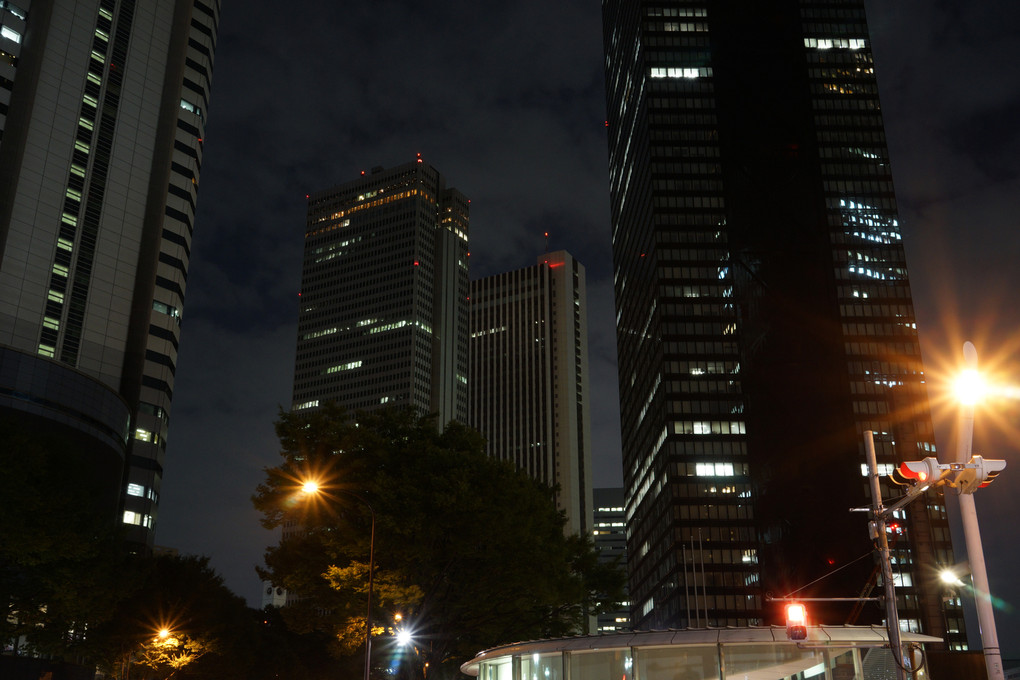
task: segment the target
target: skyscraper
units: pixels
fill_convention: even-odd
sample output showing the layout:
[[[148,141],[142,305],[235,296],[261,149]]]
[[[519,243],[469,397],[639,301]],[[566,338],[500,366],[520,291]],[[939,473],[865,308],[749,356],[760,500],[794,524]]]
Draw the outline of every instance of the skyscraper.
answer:
[[[8,414],[20,414],[24,428],[67,428],[86,440],[101,442],[96,464],[106,470],[102,494],[118,488],[129,540],[140,547],[151,546],[161,484],[200,169],[220,0],[18,0],[0,2],[0,358],[0,406]]]
[[[631,589],[636,627],[775,623],[779,607],[764,600],[766,593],[856,597],[874,585],[872,549],[863,515],[847,511],[870,503],[863,473],[863,431],[874,430],[881,468],[933,454],[934,443],[863,1],[825,0],[625,2],[603,2],[615,287]],[[893,548],[901,618],[908,629],[946,636],[952,647],[964,644],[958,601],[943,604],[932,569],[953,563],[944,505],[932,496],[909,508]],[[859,613],[818,605],[815,621],[837,623],[878,618],[875,609]]]
[[[599,555],[600,562],[614,564],[618,564],[622,570],[626,567],[627,548],[626,543],[626,514],[624,504],[624,489],[620,487],[593,489],[594,517],[593,539]],[[601,634],[622,631],[631,629],[629,605],[629,601],[620,602],[620,609],[599,614],[597,618],[597,632]]]
[[[535,266],[471,281],[470,400],[469,424],[486,437],[490,456],[511,462],[532,477],[557,488],[557,505],[566,513],[569,532],[587,534],[592,526],[591,473],[591,434],[588,363],[587,308],[584,267],[563,250],[539,256]]]
[[[315,407],[332,400],[351,411],[372,409],[386,404],[415,406],[422,414],[437,413],[440,428],[452,419],[466,424],[468,411],[468,199],[454,188],[448,188],[444,177],[421,160],[386,170],[378,167],[350,182],[309,195],[292,408],[296,410]]]

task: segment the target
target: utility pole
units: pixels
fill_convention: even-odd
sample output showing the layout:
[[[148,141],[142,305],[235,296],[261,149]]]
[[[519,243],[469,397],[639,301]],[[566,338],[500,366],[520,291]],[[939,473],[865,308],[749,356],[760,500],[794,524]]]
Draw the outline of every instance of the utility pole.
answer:
[[[868,430],[864,434],[872,497],[872,514],[874,519],[868,524],[872,538],[877,541],[880,550],[881,570],[885,594],[885,599],[888,639],[895,663],[897,680],[906,680],[906,671],[904,666],[896,597],[890,558],[890,552],[886,528],[886,510],[883,505],[882,495],[879,480],[877,461],[872,430]]]

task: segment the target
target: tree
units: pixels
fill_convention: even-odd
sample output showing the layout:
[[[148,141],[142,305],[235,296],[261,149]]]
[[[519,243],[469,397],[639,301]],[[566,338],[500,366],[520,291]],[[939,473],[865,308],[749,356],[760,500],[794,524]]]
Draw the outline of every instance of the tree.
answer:
[[[124,586],[113,618],[89,632],[93,648],[92,658],[101,669],[118,678],[140,677],[165,679],[179,674],[191,677],[204,677],[200,668],[222,656],[230,656],[235,667],[244,654],[230,654],[238,635],[249,635],[254,626],[254,621],[244,601],[229,591],[221,578],[208,565],[208,557],[166,555],[134,556],[122,574]],[[216,677],[249,677],[244,671],[225,676],[221,673]]]
[[[24,646],[17,651],[69,662],[80,661],[88,650],[85,632],[112,615],[112,607],[123,584],[116,578],[126,555],[116,519],[116,496],[102,492],[106,467],[100,470],[82,447],[82,441],[59,427],[42,428],[29,417],[0,415],[0,605],[0,642]],[[114,491],[119,484],[119,471],[113,468]]]
[[[374,636],[395,630],[394,615],[414,633],[414,654],[405,655],[420,677],[455,677],[461,664],[483,648],[515,641],[581,632],[585,617],[615,606],[614,601],[599,602],[600,592],[618,600],[623,578],[617,569],[600,564],[590,538],[564,535],[565,517],[554,505],[553,490],[507,464],[487,457],[481,435],[455,422],[438,432],[433,420],[406,409],[380,410],[351,420],[334,404],[310,414],[282,413],[277,425],[284,463],[268,470],[253,499],[267,529],[291,522],[301,527],[267,550],[264,577],[302,596],[283,613],[298,630],[325,630],[336,637],[341,654],[356,652],[364,633],[370,530],[369,503],[376,515]],[[300,492],[302,482],[315,478],[324,492],[312,495]]]

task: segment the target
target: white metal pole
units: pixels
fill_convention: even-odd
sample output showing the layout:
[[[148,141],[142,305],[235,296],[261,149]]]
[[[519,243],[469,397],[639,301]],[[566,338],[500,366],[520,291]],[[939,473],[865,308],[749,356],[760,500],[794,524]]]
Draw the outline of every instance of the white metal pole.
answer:
[[[875,539],[879,548],[881,569],[885,595],[888,640],[891,652],[896,663],[896,680],[906,680],[903,650],[900,635],[898,614],[894,580],[891,565],[883,502],[879,480],[877,461],[872,431],[867,429],[864,433],[864,438],[872,497],[873,516],[876,533]]]
[[[994,618],[994,614],[973,494],[959,494],[959,500],[968,557],[971,569],[979,627],[988,680],[1005,680]],[[969,463],[972,454],[975,403],[963,401],[961,407],[956,462]],[[975,346],[969,341],[962,346],[967,369],[977,371],[977,352]]]

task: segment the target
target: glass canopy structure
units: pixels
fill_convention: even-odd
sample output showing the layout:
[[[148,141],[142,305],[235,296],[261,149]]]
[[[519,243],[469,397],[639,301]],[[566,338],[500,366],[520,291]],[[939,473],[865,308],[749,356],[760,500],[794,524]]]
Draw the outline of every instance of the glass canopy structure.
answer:
[[[787,639],[784,626],[767,627],[695,629],[639,632],[568,638],[519,643],[483,651],[461,668],[463,673],[485,680],[596,680],[882,680],[895,677],[895,662],[888,648],[886,628],[879,626],[821,626],[808,628],[808,638],[797,642]],[[919,634],[902,633],[903,642],[923,649],[924,644],[941,642],[938,638]],[[923,668],[915,678],[928,679],[927,668]]]

